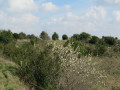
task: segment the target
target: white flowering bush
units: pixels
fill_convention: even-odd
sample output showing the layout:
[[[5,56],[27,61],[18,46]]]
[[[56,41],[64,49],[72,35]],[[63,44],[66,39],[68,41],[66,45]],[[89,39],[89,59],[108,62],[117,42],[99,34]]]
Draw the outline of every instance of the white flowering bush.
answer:
[[[58,87],[62,88],[60,89],[69,90],[87,90],[100,89],[101,87],[105,87],[106,85],[105,80],[107,76],[104,71],[99,70],[99,68],[97,68],[97,64],[98,64],[94,59],[93,61],[91,56],[87,57],[83,57],[79,58],[78,56],[79,56],[81,52],[79,50],[79,53],[76,47],[76,50],[73,50],[71,46],[71,44],[68,44],[67,48],[66,46],[65,48],[62,44],[62,42],[52,42],[47,45],[52,44],[53,44],[53,48],[52,51],[58,53],[60,58],[62,62],[62,66],[61,67],[63,71],[61,74],[60,81],[59,79]]]

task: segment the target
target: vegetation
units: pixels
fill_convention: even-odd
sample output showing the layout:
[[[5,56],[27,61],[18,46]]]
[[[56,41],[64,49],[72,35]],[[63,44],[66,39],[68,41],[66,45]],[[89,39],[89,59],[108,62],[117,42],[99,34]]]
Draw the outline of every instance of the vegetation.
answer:
[[[97,44],[99,40],[100,39],[96,36],[92,36],[92,37],[89,42],[89,43],[93,44]]]
[[[55,31],[54,34],[52,36],[52,40],[59,40],[59,37],[57,33]]]
[[[62,37],[62,40],[68,40],[68,37],[65,33]]]
[[[40,35],[40,38],[43,40],[50,40],[50,38],[46,32],[44,31],[42,31]]]
[[[120,40],[110,36],[105,36],[101,38],[100,38],[96,36],[92,36],[89,34],[84,32],[80,34],[75,34],[71,37],[70,37],[68,41],[68,37],[65,33],[62,37],[63,40],[58,40],[59,38],[58,34],[54,33],[52,36],[52,40],[50,40],[50,38],[47,33],[43,31],[40,35],[40,38],[39,38],[32,34],[33,35],[26,35],[26,34],[22,32],[18,34],[16,33],[12,33],[9,29],[9,31],[2,30],[0,33],[0,57],[10,59],[8,60],[4,60],[0,61],[0,81],[5,83],[0,84],[0,89],[13,90],[19,90],[18,87],[23,88],[29,89],[31,88],[37,90],[115,90],[120,89],[120,80],[119,76],[120,76],[119,70],[120,66]],[[16,87],[12,86],[15,84],[10,84],[11,80],[11,77],[14,81],[18,81],[18,83]],[[12,63],[12,66],[9,67],[9,63]],[[13,79],[15,75],[18,79]],[[20,84],[21,82],[22,80],[24,83]],[[26,86],[22,84],[26,83]],[[19,77],[21,81],[18,80]]]

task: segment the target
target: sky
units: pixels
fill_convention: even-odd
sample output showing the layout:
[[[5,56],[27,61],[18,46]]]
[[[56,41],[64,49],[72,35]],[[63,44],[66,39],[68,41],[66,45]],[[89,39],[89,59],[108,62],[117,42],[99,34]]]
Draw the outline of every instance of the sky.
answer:
[[[25,32],[27,34],[34,34],[38,36],[42,31],[46,31],[50,36],[55,32],[57,32],[58,33],[60,37],[64,34],[68,34],[66,35],[71,36],[74,34],[84,32],[90,33],[91,35],[95,35],[100,37],[103,36],[112,36],[120,38],[120,0],[0,0],[0,29],[4,29],[8,30],[9,29],[13,32],[17,32],[17,33],[21,32]]]

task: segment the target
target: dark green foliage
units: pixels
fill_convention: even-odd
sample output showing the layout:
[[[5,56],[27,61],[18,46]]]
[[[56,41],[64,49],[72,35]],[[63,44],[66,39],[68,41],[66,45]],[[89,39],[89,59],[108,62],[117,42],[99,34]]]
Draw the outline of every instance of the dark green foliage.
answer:
[[[104,54],[107,50],[107,48],[106,47],[102,45],[103,46],[99,46],[98,49],[98,54],[100,55]]]
[[[11,31],[0,31],[0,42],[5,43],[3,44],[7,44],[13,41],[14,37]]]
[[[68,40],[68,37],[65,33],[62,37],[62,40]]]
[[[4,48],[3,54],[10,59],[11,59],[15,62],[19,64],[19,62],[23,60],[23,55],[24,57],[23,53],[24,54],[22,50],[23,49],[17,48],[16,49],[15,44],[9,43],[11,44],[7,44]]]
[[[83,32],[82,32],[79,37],[80,40],[89,40],[90,38],[90,34]]]
[[[106,37],[103,36],[102,39],[109,45],[115,45],[116,43],[116,39],[115,38],[110,36]]]
[[[67,40],[63,46],[66,47],[67,47],[70,42],[70,40]]]
[[[79,41],[83,41],[87,42],[90,38],[91,37],[90,34],[83,32],[80,34],[74,34],[71,38]]]
[[[19,34],[19,38],[22,39],[26,39],[26,34],[22,32],[20,33]]]
[[[80,54],[84,56],[84,55],[88,55],[89,53],[88,48],[84,45],[85,44],[81,42],[74,39],[72,39],[68,42],[72,44],[72,46],[74,49],[75,51],[77,49],[80,53]],[[68,43],[67,41],[66,44]]]
[[[77,41],[81,40],[79,38],[79,34],[75,34],[70,38],[72,39],[79,40]]]
[[[46,47],[44,51],[40,53],[40,55],[35,54],[35,52],[32,53],[30,50],[29,52],[31,52],[31,54],[29,55],[25,55],[27,56],[31,56],[28,58],[29,60],[27,63],[27,67],[25,63],[20,69],[19,73],[20,77],[32,86],[36,88],[37,90],[41,90],[39,89],[49,87],[51,86],[55,88],[56,88],[56,82],[58,79],[59,74],[60,70],[60,60],[58,54],[51,51],[52,50],[52,46],[47,46],[49,47]],[[35,57],[37,58],[34,58]]]
[[[19,34],[15,33],[13,33],[13,35],[16,40],[19,39]]]
[[[98,44],[99,45],[106,45],[105,41],[103,39],[99,39]]]
[[[35,39],[37,37],[33,34],[31,35],[27,35],[27,39]]]
[[[52,40],[59,40],[59,37],[57,33],[55,31],[54,34],[52,36]]]
[[[50,40],[50,38],[46,32],[44,31],[42,31],[39,37],[43,40]]]
[[[98,43],[99,39],[97,36],[92,36],[92,37],[89,42],[89,43],[94,44]]]

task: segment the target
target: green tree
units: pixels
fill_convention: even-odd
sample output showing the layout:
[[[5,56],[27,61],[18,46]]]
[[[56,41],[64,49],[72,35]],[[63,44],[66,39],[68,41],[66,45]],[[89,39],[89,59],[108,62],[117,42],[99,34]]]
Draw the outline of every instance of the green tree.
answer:
[[[65,33],[62,37],[62,40],[68,40],[68,37]]]
[[[92,37],[89,42],[89,43],[94,44],[96,44],[99,40],[100,39],[96,36],[92,36]]]
[[[19,39],[19,34],[15,33],[13,35],[16,40]]]
[[[20,33],[19,34],[19,38],[22,39],[26,39],[26,34],[22,32]]]
[[[4,30],[0,32],[0,42],[7,44],[8,43],[12,41],[13,39],[14,41],[14,37],[11,31],[9,31],[11,30],[7,31]]]
[[[30,39],[35,39],[37,37],[33,34],[31,35],[27,35],[27,38]]]
[[[52,36],[52,40],[59,40],[59,37],[57,33],[55,31],[54,34]]]
[[[103,35],[102,39],[109,45],[115,45],[116,43],[116,39],[113,37],[109,36],[105,37]]]
[[[50,38],[46,32],[44,31],[42,31],[39,37],[43,40],[50,40]]]
[[[83,32],[82,32],[79,37],[80,40],[86,40],[90,39],[90,34]]]
[[[80,34],[75,34],[70,38],[73,39],[80,41],[78,40],[80,40],[79,35]]]

